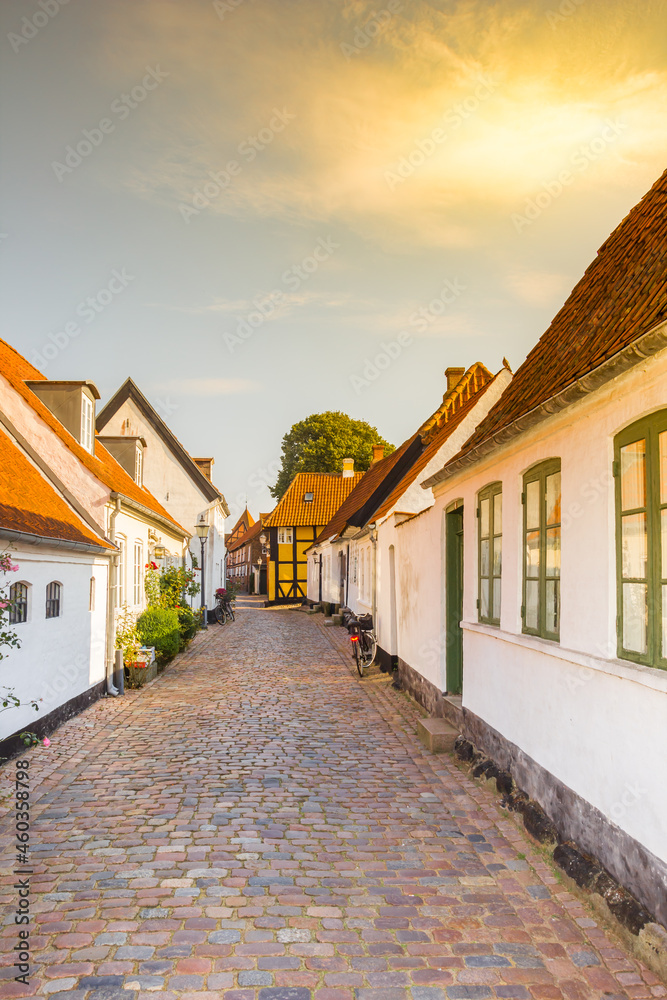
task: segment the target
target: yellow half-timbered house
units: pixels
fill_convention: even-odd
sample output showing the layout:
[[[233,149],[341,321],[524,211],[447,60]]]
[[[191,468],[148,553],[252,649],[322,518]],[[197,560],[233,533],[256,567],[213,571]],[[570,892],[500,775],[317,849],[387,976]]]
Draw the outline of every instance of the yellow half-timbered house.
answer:
[[[269,604],[289,603],[305,600],[307,595],[307,559],[305,553],[359,481],[363,473],[355,473],[353,459],[344,459],[342,474],[314,473],[298,473],[277,506],[264,522],[269,534],[267,589]]]

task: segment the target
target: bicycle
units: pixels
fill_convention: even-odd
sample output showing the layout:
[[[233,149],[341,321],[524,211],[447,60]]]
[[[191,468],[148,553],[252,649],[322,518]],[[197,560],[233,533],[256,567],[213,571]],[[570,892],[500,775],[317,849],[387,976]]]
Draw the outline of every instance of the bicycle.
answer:
[[[365,614],[358,617],[346,607],[343,611],[343,623],[347,626],[353,651],[353,655],[359,676],[363,677],[365,669],[371,666],[374,662],[377,650],[377,638],[373,628],[372,614]]]
[[[216,621],[223,626],[227,621],[235,621],[235,616],[232,604],[232,599],[229,595],[225,594],[216,593],[216,600],[215,615]]]

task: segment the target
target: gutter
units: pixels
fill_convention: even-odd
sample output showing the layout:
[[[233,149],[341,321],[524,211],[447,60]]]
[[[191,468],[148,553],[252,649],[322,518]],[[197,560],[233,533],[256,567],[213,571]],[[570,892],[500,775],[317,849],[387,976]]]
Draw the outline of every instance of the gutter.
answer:
[[[111,549],[92,543],[39,535],[6,528],[0,526],[0,537],[12,541],[28,545],[62,548],[99,555],[113,556],[114,554]]]
[[[119,492],[113,491],[110,494],[110,500],[114,502],[122,501],[123,506],[141,515],[145,520],[150,521],[162,528],[169,531],[173,534],[180,535],[183,540],[189,539],[193,536],[181,526],[157,513],[149,508]]]
[[[454,460],[421,484],[423,489],[432,488],[471,466],[495,450],[546,419],[573,405],[667,347],[667,321],[661,323],[573,383],[485,439],[463,456]]]
[[[115,603],[116,581],[119,555],[115,554],[109,562],[109,578],[107,592],[107,637],[106,660],[106,680],[107,694],[115,697],[120,694],[113,681],[113,675],[115,660]],[[115,524],[116,518],[121,510],[121,497],[115,496],[115,507],[110,516],[109,538],[115,546],[116,535]]]

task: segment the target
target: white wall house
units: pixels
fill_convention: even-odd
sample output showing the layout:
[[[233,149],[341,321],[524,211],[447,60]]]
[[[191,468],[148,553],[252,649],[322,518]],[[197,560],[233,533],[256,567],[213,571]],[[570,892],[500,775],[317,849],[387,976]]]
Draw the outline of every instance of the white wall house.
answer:
[[[397,620],[404,606],[398,601],[395,582],[397,537],[397,526],[433,505],[433,492],[421,488],[421,483],[457,452],[502,393],[512,375],[505,367],[494,377],[483,365],[476,363],[467,371],[461,368],[447,368],[447,390],[438,409],[391,455],[381,459],[381,448],[371,467],[309,551],[309,599],[345,604],[358,614],[372,613],[378,640],[378,657],[385,668],[390,669],[398,657]],[[320,557],[322,564],[322,594],[320,599]],[[425,552],[425,563],[431,559],[431,552]]]
[[[432,714],[449,716],[459,703],[462,733],[514,776],[517,785],[540,804],[561,835],[595,857],[663,924],[667,924],[667,798],[662,781],[654,781],[654,766],[667,758],[667,332],[663,257],[667,173],[610,237],[562,309],[489,414],[459,452],[423,484],[436,498],[429,511],[396,527],[397,646],[400,681]]]
[[[2,649],[2,694],[10,688],[22,705],[0,713],[0,731],[1,755],[8,758],[21,744],[12,735],[26,730],[44,736],[72,714],[91,703],[105,690],[107,594],[110,559],[114,550],[76,504],[68,501],[42,460],[21,439],[5,416],[0,413],[0,552],[8,554],[16,570],[0,575],[0,585],[10,606],[2,611],[3,628],[15,633],[20,647],[7,646]],[[31,706],[32,701],[38,701],[38,713]]]
[[[49,381],[4,341],[0,341],[0,407],[3,423],[33,461],[41,463],[63,496],[95,533],[110,543],[114,550],[109,566],[108,580],[100,593],[96,587],[96,607],[105,606],[105,653],[107,688],[115,692],[112,677],[115,641],[115,621],[119,608],[126,604],[137,614],[145,607],[144,581],[145,565],[161,547],[181,563],[190,535],[156,499],[143,483],[143,444],[135,441],[131,464],[125,455],[121,465],[95,436],[95,404],[100,395],[92,382]],[[83,663],[77,685],[87,683],[89,668]]]
[[[194,530],[196,523],[208,523],[209,530],[204,549],[205,594],[207,606],[212,607],[215,589],[225,584],[225,555],[224,524],[229,512],[224,496],[211,482],[212,458],[192,458],[132,380],[128,378],[98,414],[96,423],[99,438],[118,460],[124,463],[129,470],[134,460],[133,449],[142,448],[143,483],[174,518],[192,533],[188,549],[199,567],[201,563],[201,543]],[[181,559],[182,549],[164,554],[165,565],[172,558]],[[197,607],[201,601],[199,595],[191,601]]]

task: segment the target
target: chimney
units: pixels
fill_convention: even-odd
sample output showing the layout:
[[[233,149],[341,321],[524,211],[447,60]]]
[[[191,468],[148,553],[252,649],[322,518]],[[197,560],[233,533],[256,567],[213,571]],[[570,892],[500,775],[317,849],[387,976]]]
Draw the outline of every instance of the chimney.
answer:
[[[354,473],[354,458],[344,458],[343,461],[342,478],[348,478],[353,477]]]
[[[449,367],[445,370],[445,374],[447,381],[447,392],[449,392],[455,388],[465,374],[465,368],[461,367]]]
[[[211,478],[212,466],[214,463],[214,458],[193,458],[194,462],[210,482]]]
[[[374,465],[384,457],[384,446],[377,444],[372,446],[373,455],[371,465]]]

